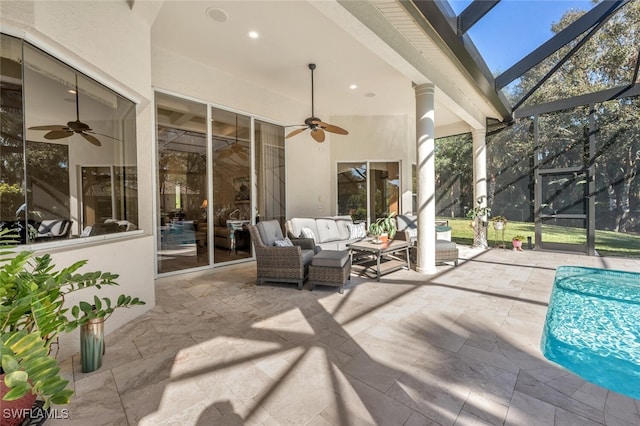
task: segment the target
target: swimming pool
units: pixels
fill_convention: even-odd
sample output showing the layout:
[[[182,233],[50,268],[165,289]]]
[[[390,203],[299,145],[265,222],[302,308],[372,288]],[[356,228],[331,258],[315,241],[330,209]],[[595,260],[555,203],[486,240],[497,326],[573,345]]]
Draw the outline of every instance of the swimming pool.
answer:
[[[563,366],[588,381],[636,399],[640,399],[640,273],[571,266],[561,266],[557,270],[541,341],[541,349],[546,358]]]

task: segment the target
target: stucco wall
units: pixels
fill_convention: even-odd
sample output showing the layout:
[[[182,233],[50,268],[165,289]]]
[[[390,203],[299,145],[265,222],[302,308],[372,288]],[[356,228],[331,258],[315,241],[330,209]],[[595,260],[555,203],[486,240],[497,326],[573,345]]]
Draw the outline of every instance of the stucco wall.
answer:
[[[89,263],[85,270],[102,270],[120,274],[119,287],[99,292],[105,295],[129,294],[137,296],[148,302],[145,306],[115,313],[106,325],[107,332],[129,321],[154,306],[154,248],[152,235],[152,188],[151,183],[152,163],[147,160],[153,147],[152,102],[150,48],[150,29],[147,21],[129,9],[125,1],[91,2],[54,2],[32,1],[4,2],[0,3],[0,31],[26,40],[132,100],[136,102],[138,174],[140,228],[146,232],[131,238],[113,240],[99,244],[79,244],[46,249],[36,246],[37,254],[51,251],[58,266],[63,267],[81,259],[88,259]],[[64,358],[79,351],[77,342],[79,331],[62,337],[59,357]],[[71,300],[92,298],[93,294],[70,296]]]

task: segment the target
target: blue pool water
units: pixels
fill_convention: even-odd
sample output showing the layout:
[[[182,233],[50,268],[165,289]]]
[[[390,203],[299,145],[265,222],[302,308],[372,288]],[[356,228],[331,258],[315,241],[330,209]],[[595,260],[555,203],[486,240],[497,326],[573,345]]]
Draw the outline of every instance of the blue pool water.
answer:
[[[583,267],[563,266],[557,269],[541,342],[541,349],[546,358],[565,367],[588,381],[636,399],[640,399],[640,273],[636,273]]]

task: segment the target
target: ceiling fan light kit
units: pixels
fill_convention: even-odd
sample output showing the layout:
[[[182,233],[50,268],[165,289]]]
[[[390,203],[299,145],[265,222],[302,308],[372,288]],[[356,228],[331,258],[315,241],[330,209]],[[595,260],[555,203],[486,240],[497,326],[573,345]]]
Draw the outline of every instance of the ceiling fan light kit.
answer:
[[[287,134],[285,138],[290,138],[299,134],[309,129],[312,137],[315,141],[321,143],[325,141],[325,131],[336,134],[347,135],[348,131],[340,127],[323,122],[323,121],[314,115],[314,88],[313,71],[317,68],[315,64],[311,63],[308,66],[311,71],[311,117],[305,119],[304,124],[298,125],[296,126],[305,126],[298,129],[296,129]]]

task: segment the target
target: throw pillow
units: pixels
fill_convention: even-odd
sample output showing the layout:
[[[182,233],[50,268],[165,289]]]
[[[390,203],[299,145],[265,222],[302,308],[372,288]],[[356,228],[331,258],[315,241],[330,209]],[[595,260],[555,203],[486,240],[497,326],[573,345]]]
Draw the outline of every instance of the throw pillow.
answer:
[[[366,232],[365,223],[360,223],[358,224],[347,224],[347,226],[349,230],[349,238],[350,240],[357,239],[361,239],[366,237]]]
[[[282,247],[286,247],[293,246],[293,244],[289,238],[283,238],[285,239],[275,240],[274,245],[275,246]]]
[[[314,233],[310,228],[304,227],[301,230],[301,236],[304,238],[312,238],[316,243],[316,237]]]

